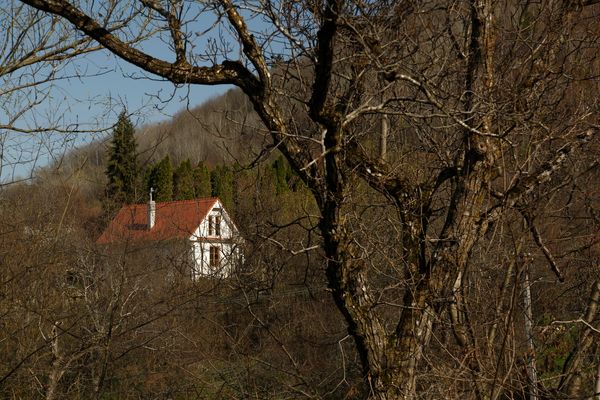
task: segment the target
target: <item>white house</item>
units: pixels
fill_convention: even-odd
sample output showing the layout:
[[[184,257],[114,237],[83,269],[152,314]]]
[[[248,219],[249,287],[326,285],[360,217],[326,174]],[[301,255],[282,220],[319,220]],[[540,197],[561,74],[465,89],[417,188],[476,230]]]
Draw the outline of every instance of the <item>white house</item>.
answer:
[[[111,244],[135,241],[183,241],[189,245],[192,264],[191,273],[193,280],[202,276],[221,277],[229,277],[241,262],[243,257],[240,245],[242,241],[237,228],[218,198],[209,198],[155,203],[152,198],[148,204],[124,205],[96,242],[100,244]]]

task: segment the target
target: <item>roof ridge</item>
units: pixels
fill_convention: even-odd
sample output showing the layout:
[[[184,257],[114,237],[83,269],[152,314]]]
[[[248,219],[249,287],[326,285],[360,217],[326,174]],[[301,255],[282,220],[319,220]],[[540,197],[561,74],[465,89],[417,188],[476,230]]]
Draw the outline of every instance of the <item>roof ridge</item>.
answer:
[[[181,237],[193,234],[195,230],[213,208],[220,201],[218,197],[207,197],[195,199],[170,201],[156,203],[156,221],[152,229],[134,229],[136,225],[147,226],[146,215],[147,204],[134,204],[124,205],[110,223],[97,241],[100,243],[116,241],[121,236],[149,240],[160,240]]]
[[[203,197],[201,198],[182,200],[175,200],[160,202],[154,202],[157,206],[161,204],[188,203],[192,203],[202,201],[215,201],[220,199],[217,197]],[[144,206],[148,204],[146,203],[137,203],[133,204],[127,204],[130,206]]]

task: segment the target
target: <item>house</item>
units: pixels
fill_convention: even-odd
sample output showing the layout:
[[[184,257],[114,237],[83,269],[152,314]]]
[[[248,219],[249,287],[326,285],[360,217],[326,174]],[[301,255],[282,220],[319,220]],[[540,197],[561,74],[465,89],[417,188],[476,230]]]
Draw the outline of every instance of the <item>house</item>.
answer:
[[[227,277],[233,273],[235,268],[242,260],[241,239],[237,228],[218,198],[209,198],[155,203],[152,199],[151,191],[149,204],[135,204],[123,206],[102,234],[97,240],[98,245],[138,242],[150,243],[161,242],[185,242],[191,264],[191,274],[193,280],[202,276]]]

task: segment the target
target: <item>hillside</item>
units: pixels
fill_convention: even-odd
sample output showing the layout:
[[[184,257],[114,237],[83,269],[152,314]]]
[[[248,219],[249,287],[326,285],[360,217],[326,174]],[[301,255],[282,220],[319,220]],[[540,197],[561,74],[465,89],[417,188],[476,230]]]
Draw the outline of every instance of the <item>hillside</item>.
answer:
[[[338,384],[341,379],[358,379],[359,370],[355,361],[342,371],[338,367],[341,348],[350,361],[355,355],[349,341],[337,343],[347,334],[322,280],[322,254],[313,247],[321,238],[315,233],[316,211],[311,196],[292,174],[282,158],[270,153],[251,170],[232,165],[253,161],[263,139],[256,118],[241,94],[235,90],[181,114],[169,121],[136,129],[140,168],[148,168],[168,155],[175,165],[189,158],[193,166],[202,161],[214,174],[227,170],[230,175],[228,191],[235,223],[244,234],[245,263],[232,279],[191,281],[184,267],[168,254],[149,254],[147,244],[122,248],[101,246],[94,243],[114,211],[106,207],[106,152],[111,141],[107,139],[71,152],[60,163],[41,169],[31,183],[14,185],[0,195],[0,258],[7,271],[0,300],[5,351],[0,353],[0,378],[8,382],[0,388],[1,397],[33,398],[37,392],[36,382],[42,382],[45,391],[57,391],[62,398],[216,398],[289,398],[297,385],[340,398],[354,386]],[[297,377],[279,372],[294,369]],[[287,348],[294,352],[293,360],[286,356]],[[148,201],[144,191],[138,201]]]
[[[188,53],[179,45],[195,37],[187,34],[213,3],[188,2],[179,27],[176,14],[166,14],[162,33],[172,32],[176,63],[161,60],[141,66],[174,83],[239,85],[251,101],[236,90],[179,114],[170,121],[135,129],[125,112],[119,116],[111,139],[81,149],[40,172],[33,182],[0,194],[0,263],[5,269],[0,295],[0,383],[0,398],[44,398],[269,399],[555,399],[596,398],[600,390],[600,309],[600,162],[600,102],[594,84],[600,75],[600,9],[581,5],[473,2],[445,3],[364,2],[315,7],[301,1],[255,14],[272,28],[259,34],[243,24],[249,4],[221,2],[224,26],[238,37],[242,52],[223,49],[224,62],[208,67],[181,63]],[[100,244],[95,240],[120,208],[124,227],[153,235],[159,205],[209,196],[219,197],[228,214],[214,203],[161,219],[184,239],[165,235]],[[218,276],[225,243],[242,251],[230,276]],[[239,239],[217,233],[226,214],[239,230]],[[140,2],[144,17],[161,14],[158,3]],[[198,277],[192,263],[197,253],[208,274]],[[276,54],[284,38],[289,53]],[[198,213],[208,217],[186,228]],[[209,45],[205,59],[218,61]],[[148,203],[149,192],[158,204]]]
[[[233,89],[200,105],[180,111],[171,119],[157,123],[136,127],[136,138],[138,145],[139,160],[142,170],[148,165],[159,160],[168,154],[175,166],[188,157],[194,166],[201,161],[210,166],[237,162],[243,164],[255,158],[264,140],[261,124],[246,97],[238,89]],[[38,179],[58,174],[64,177],[79,174],[80,178],[101,185],[104,173],[106,152],[110,141],[110,136],[72,151],[59,161],[37,171],[36,175]]]
[[[202,161],[210,165],[215,165],[237,161],[242,163],[248,160],[253,156],[252,149],[257,151],[261,141],[260,132],[262,125],[253,111],[251,105],[245,95],[236,89],[232,89],[223,95],[210,100],[201,105],[188,110],[182,110],[170,120],[140,128],[137,135],[140,156],[142,160],[154,161],[169,154],[175,165],[188,158],[195,164]]]

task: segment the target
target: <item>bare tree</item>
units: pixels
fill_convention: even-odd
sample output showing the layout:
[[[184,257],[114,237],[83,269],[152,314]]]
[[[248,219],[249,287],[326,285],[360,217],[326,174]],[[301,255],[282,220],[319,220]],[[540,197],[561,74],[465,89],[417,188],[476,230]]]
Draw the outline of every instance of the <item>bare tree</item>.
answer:
[[[64,18],[85,36],[142,70],[177,84],[236,85],[248,96],[271,138],[271,145],[281,152],[312,193],[321,215],[319,223],[329,289],[355,343],[362,364],[365,395],[378,399],[426,397],[455,390],[458,397],[495,398],[515,388],[505,382],[521,380],[517,360],[506,367],[501,363],[508,341],[520,342],[505,326],[490,344],[481,326],[492,323],[482,287],[490,260],[477,256],[479,252],[505,251],[503,239],[521,235],[514,221],[527,220],[529,238],[558,282],[567,278],[539,224],[554,211],[551,206],[571,201],[566,191],[596,172],[597,163],[581,155],[583,147],[596,145],[598,53],[598,9],[594,1],[525,2],[480,0],[439,2],[326,0],[321,2],[216,0],[208,2],[165,1],[71,2],[63,0],[21,0],[35,9]],[[149,53],[130,39],[137,28],[149,26],[164,43],[160,54]],[[582,239],[557,250],[564,256],[578,246],[589,250],[593,241],[587,225]],[[501,295],[519,286],[508,272]],[[427,378],[429,373],[441,376],[456,373],[461,379],[452,381]],[[584,216],[592,218],[598,204],[592,200]],[[560,384],[557,392],[573,393]],[[478,298],[481,309],[473,308]]]
[[[0,79],[2,86],[0,93],[2,116],[0,120],[0,174],[1,184],[13,183],[17,178],[28,179],[36,167],[47,163],[49,158],[62,156],[71,142],[83,133],[97,133],[107,129],[99,111],[97,121],[79,121],[76,115],[70,113],[70,106],[86,100],[69,92],[65,87],[69,80],[77,80],[102,75],[111,70],[104,67],[96,68],[74,62],[73,57],[96,52],[104,48],[88,37],[74,34],[68,23],[56,17],[31,8],[17,1],[9,0],[0,7]],[[123,28],[134,15],[122,15],[117,24],[107,23],[107,29],[111,31]],[[137,35],[129,37],[130,42],[140,42],[151,32],[140,25]],[[118,14],[120,10],[112,9],[112,16]],[[99,110],[104,107],[94,104]]]

